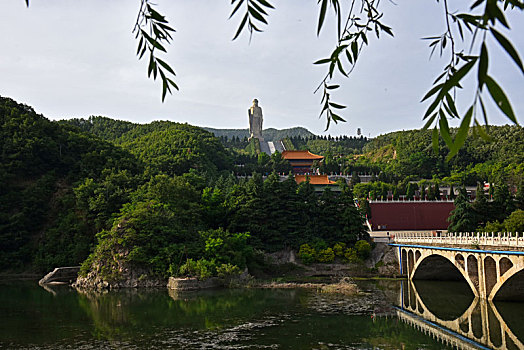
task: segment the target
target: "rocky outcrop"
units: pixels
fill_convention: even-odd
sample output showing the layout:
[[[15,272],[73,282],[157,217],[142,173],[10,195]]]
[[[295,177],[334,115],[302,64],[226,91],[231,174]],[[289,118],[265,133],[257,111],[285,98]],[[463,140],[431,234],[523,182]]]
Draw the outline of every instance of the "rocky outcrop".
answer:
[[[389,277],[399,277],[400,275],[398,260],[396,254],[396,248],[388,245],[387,243],[376,243],[376,247],[372,250],[370,258],[366,261],[366,265],[370,268],[376,267],[379,275]]]
[[[356,284],[349,277],[345,277],[334,283],[318,283],[304,282],[300,283],[294,282],[277,282],[273,281],[271,282],[256,282],[251,284],[250,287],[254,288],[271,289],[293,289],[297,288],[312,289],[316,290],[322,293],[328,293],[350,295],[355,295],[360,293],[360,291]]]
[[[223,281],[217,278],[198,279],[196,278],[184,278],[170,277],[168,281],[167,287],[174,290],[185,291],[207,289],[223,287],[224,285]]]
[[[296,258],[295,251],[294,251],[290,249],[285,249],[287,250],[283,250],[272,253],[265,253],[265,258],[268,263],[273,264],[277,264],[275,265],[290,263],[295,263],[297,259]]]
[[[54,283],[55,284],[63,283],[65,284],[69,284],[76,280],[78,273],[80,269],[80,266],[75,266],[71,267],[62,267],[56,268],[52,271],[39,280],[40,285],[50,284]]]
[[[95,269],[91,271],[85,276],[79,276],[73,286],[74,287],[79,289],[94,290],[106,290],[124,288],[147,288],[166,287],[166,280],[150,274],[150,272],[143,269],[138,269],[124,268],[118,275],[116,278],[107,277],[103,277],[99,270]]]

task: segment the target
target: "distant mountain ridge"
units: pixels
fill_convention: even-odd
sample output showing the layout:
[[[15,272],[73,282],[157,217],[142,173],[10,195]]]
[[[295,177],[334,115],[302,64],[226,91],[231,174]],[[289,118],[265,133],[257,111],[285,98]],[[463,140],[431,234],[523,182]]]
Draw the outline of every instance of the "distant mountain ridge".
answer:
[[[277,141],[286,138],[299,136],[304,138],[313,136],[314,134],[310,132],[310,131],[303,127],[294,127],[292,128],[283,129],[279,130],[274,128],[263,129],[262,134],[266,141]],[[249,137],[249,129],[217,129],[206,127],[201,127],[204,129],[212,133],[217,137],[226,136],[230,139],[234,137],[237,137],[241,139],[245,137]]]

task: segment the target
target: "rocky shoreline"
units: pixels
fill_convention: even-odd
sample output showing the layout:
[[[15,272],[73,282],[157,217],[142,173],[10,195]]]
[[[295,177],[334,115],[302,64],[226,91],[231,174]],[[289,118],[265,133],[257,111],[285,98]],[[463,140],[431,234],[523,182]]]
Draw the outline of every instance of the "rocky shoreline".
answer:
[[[332,293],[348,295],[356,295],[361,294],[361,292],[356,284],[348,277],[344,277],[337,282],[327,283],[298,282],[279,282],[273,281],[269,282],[257,281],[248,286],[251,288],[272,289],[291,289],[298,288],[311,289],[323,293]]]
[[[139,269],[131,269],[129,268],[124,270],[118,279],[104,279],[96,270],[90,272],[85,276],[79,276],[71,286],[75,288],[85,290],[107,290],[125,288],[153,288],[166,287],[167,283],[167,280],[150,275],[147,271]]]
[[[355,264],[339,263],[303,265],[296,261],[292,251],[279,253],[270,257],[270,262],[272,274],[250,276],[246,271],[240,275],[227,278],[210,278],[206,279],[188,278],[177,278],[173,277],[166,279],[155,276],[145,269],[121,265],[117,275],[119,278],[103,277],[100,266],[95,266],[87,275],[79,276],[72,285],[75,288],[83,290],[95,290],[99,291],[126,288],[167,288],[177,290],[193,290],[236,287],[245,288],[303,288],[312,289],[325,293],[335,293],[349,295],[354,295],[360,292],[351,277],[371,278],[376,277],[399,277],[398,266],[394,250],[390,246],[377,244],[366,264]]]

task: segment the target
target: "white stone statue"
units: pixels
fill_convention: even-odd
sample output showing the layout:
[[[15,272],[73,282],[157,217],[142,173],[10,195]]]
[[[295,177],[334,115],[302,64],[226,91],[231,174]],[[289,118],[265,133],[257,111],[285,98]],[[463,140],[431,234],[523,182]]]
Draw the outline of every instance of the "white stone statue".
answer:
[[[249,121],[250,129],[249,128],[250,135],[249,139],[253,138],[257,138],[261,141],[263,141],[262,132],[262,127],[263,119],[262,108],[258,106],[258,100],[254,98],[253,104],[248,110]]]

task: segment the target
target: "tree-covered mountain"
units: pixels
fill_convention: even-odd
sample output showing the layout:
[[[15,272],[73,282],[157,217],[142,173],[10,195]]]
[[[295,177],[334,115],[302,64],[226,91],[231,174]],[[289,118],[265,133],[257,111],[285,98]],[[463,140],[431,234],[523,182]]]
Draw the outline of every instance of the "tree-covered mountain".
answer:
[[[484,164],[492,166],[506,167],[511,164],[519,165],[524,163],[524,128],[517,125],[507,126],[490,126],[490,132],[491,140],[486,140],[475,134],[475,128],[470,128],[470,135],[457,155],[448,161],[446,159],[449,151],[444,142],[440,139],[438,153],[434,151],[432,145],[432,132],[428,130],[414,130],[394,132],[379,136],[366,145],[358,163],[379,166],[382,171],[404,177],[410,175],[417,175],[423,178],[442,177],[449,176],[454,172],[460,172],[477,165]],[[457,131],[456,129],[452,131],[452,137]]]
[[[0,98],[0,269],[18,269],[30,266],[41,269],[81,262],[89,252],[94,241],[94,236],[98,224],[90,220],[87,213],[76,202],[75,184],[84,179],[89,179],[95,183],[107,183],[112,175],[132,179],[141,172],[142,166],[135,156],[119,147],[72,127],[55,123],[36,113],[31,107],[17,103],[10,98]],[[124,201],[125,193],[116,193],[112,190],[110,195],[105,197],[97,211],[100,216],[105,212],[119,209],[118,203]]]
[[[191,125],[162,121],[145,124],[137,124],[100,117],[55,122],[35,113],[33,109],[7,98],[0,98],[0,271],[43,271],[59,266],[83,264],[83,273],[94,273],[106,281],[124,279],[131,270],[145,275],[161,277],[180,274],[199,275],[230,273],[245,268],[253,248],[272,251],[314,242],[321,249],[343,240],[350,248],[357,239],[366,236],[361,215],[353,205],[351,192],[347,188],[344,196],[315,196],[313,189],[308,183],[297,186],[293,179],[281,183],[274,174],[264,181],[259,174],[248,181],[232,175],[238,154],[226,148],[212,133]],[[289,166],[278,155],[257,159],[257,169],[278,171],[289,170]],[[340,217],[325,215],[333,209],[341,213]],[[319,226],[329,226],[330,230],[321,230]]]
[[[524,162],[524,128],[518,125],[490,126],[491,140],[486,140],[475,134],[475,128],[470,128],[470,135],[457,155],[449,160],[445,159],[450,152],[444,142],[440,139],[437,153],[433,148],[432,141],[432,132],[427,130],[412,130],[391,132],[372,139],[349,137],[334,137],[314,136],[310,138],[292,138],[287,140],[287,148],[306,149],[326,157],[321,170],[330,173],[373,173],[377,176],[382,173],[382,178],[386,177],[391,181],[399,181],[410,175],[420,179],[445,178],[465,171],[475,173],[479,176],[468,177],[466,184],[475,185],[477,181],[492,181],[501,170],[507,167],[521,169]],[[457,129],[452,129],[452,137],[456,133]],[[521,175],[522,170],[516,172]]]
[[[152,169],[154,173],[159,171],[170,175],[186,173],[191,169],[203,169],[207,172],[215,172],[225,170],[231,170],[232,160],[216,137],[203,129],[188,124],[184,124],[167,121],[156,121],[146,124],[139,124],[97,116],[92,116],[87,119],[72,119],[59,121],[63,125],[72,125],[96,136],[120,146],[136,156]]]
[[[478,224],[491,220],[508,225],[523,215],[507,218],[515,208],[524,207],[524,168],[523,129],[518,126],[492,127],[494,141],[470,138],[455,158],[446,163],[447,148],[442,144],[437,154],[431,148],[431,135],[426,131],[409,131],[392,133],[372,139],[344,137],[288,137],[285,143],[311,149],[326,157],[320,168],[322,172],[347,172],[355,175],[349,186],[343,186],[342,194],[337,196],[327,192],[318,197],[308,182],[297,185],[292,178],[280,182],[276,173],[289,172],[290,166],[277,152],[271,156],[262,153],[254,156],[235,147],[244,143],[237,138],[226,141],[199,127],[165,121],[137,124],[100,117],[55,122],[35,113],[33,109],[7,98],[0,97],[0,270],[43,272],[57,266],[83,264],[84,274],[92,273],[105,280],[125,279],[132,270],[149,276],[186,275],[206,276],[239,271],[251,262],[253,249],[268,251],[298,247],[306,242],[326,256],[333,245],[352,247],[358,239],[366,236],[362,215],[353,205],[353,190],[357,196],[411,195],[415,189],[432,198],[438,196],[439,183],[458,185],[487,181],[495,183],[493,205],[474,204]],[[376,173],[370,184],[358,184],[358,172]],[[481,215],[486,210],[492,211],[490,215]],[[248,180],[243,177],[258,172]],[[260,173],[269,175],[264,181]]]
[[[117,120],[101,116],[91,116],[87,119],[79,118],[75,118],[57,121],[59,124],[75,126],[82,131],[92,134],[106,141],[116,142],[120,138],[126,133],[140,126],[140,124],[121,120]]]

